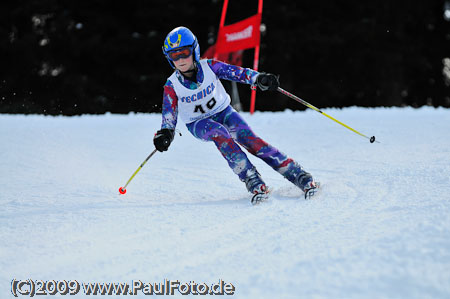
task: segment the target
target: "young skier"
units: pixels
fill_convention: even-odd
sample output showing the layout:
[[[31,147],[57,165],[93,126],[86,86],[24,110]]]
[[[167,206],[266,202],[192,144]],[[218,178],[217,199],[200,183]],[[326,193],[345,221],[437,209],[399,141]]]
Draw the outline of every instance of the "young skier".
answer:
[[[255,134],[239,113],[230,106],[230,97],[224,89],[219,79],[230,80],[259,87],[262,91],[275,90],[279,87],[278,77],[272,74],[254,71],[248,68],[244,68],[209,59],[200,60],[200,50],[197,38],[187,27],[177,27],[168,34],[164,41],[163,52],[174,72],[168,79],[164,87],[161,130],[157,131],[154,138],[154,145],[159,152],[167,151],[173,139],[178,116],[185,122],[188,129],[196,138],[206,141],[213,141],[234,172],[246,185],[247,190],[253,194],[251,201],[254,204],[268,197],[268,189],[257,170],[247,157],[238,144],[242,146],[249,152],[264,161],[288,180],[305,192],[305,198],[312,196],[318,187],[311,175],[307,172],[296,162],[263,140]]]

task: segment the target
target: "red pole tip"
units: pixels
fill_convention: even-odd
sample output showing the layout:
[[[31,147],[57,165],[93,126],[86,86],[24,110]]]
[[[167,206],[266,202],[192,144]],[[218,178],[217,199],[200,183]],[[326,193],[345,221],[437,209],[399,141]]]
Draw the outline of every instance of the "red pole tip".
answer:
[[[126,193],[126,189],[122,189],[124,188],[122,187],[119,188],[119,193],[121,194],[125,194]]]

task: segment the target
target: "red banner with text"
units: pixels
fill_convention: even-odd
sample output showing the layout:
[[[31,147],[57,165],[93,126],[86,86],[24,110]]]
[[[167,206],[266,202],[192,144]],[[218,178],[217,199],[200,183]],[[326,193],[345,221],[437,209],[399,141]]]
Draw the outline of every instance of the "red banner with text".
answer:
[[[261,19],[262,15],[260,13],[239,22],[226,26],[221,27],[219,31],[215,50],[216,54],[221,53],[225,53],[232,52],[245,49],[252,48],[259,46],[260,40],[260,29]]]

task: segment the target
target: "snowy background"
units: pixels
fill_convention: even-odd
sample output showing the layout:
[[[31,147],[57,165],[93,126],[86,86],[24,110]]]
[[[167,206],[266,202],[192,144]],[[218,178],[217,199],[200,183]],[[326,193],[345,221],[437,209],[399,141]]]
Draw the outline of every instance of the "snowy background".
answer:
[[[261,112],[244,116],[257,134],[299,162],[324,185],[316,200],[302,201],[300,191],[257,158],[251,157],[267,184],[275,189],[271,200],[258,206],[251,206],[244,184],[238,180],[212,143],[200,142],[190,135],[182,123],[178,126],[183,136],[177,135],[168,153],[156,153],[128,186],[126,195],[119,195],[118,190],[153,149],[152,138],[160,123],[160,114],[143,114],[59,117],[0,115],[0,177],[2,188],[0,195],[0,298],[11,298],[10,283],[12,279],[67,280],[75,279],[81,282],[130,282],[134,280],[160,282],[165,279],[213,283],[221,279],[236,286],[235,298],[450,298],[450,110],[429,108],[385,108],[367,109],[353,108],[323,110],[366,135],[375,135],[381,144],[373,144],[313,111]]]

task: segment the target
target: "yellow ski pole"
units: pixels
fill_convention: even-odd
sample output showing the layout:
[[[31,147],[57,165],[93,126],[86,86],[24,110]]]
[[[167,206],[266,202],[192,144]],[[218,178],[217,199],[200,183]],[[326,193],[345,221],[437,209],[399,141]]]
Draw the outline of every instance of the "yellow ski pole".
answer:
[[[152,151],[152,152],[138,168],[133,174],[130,178],[125,185],[125,186],[119,188],[119,193],[121,194],[125,194],[126,192],[126,188],[127,186],[130,182],[135,176],[142,168],[151,157],[156,153],[157,149],[156,149]]]
[[[369,137],[363,134],[343,123],[329,115],[322,111],[318,108],[314,106],[300,98],[288,92],[280,87],[276,89],[281,93],[293,99],[309,108],[314,110],[329,118],[334,121],[350,130],[359,135],[368,139],[369,139],[370,143],[376,142],[378,143],[380,142],[375,140],[375,136]]]

